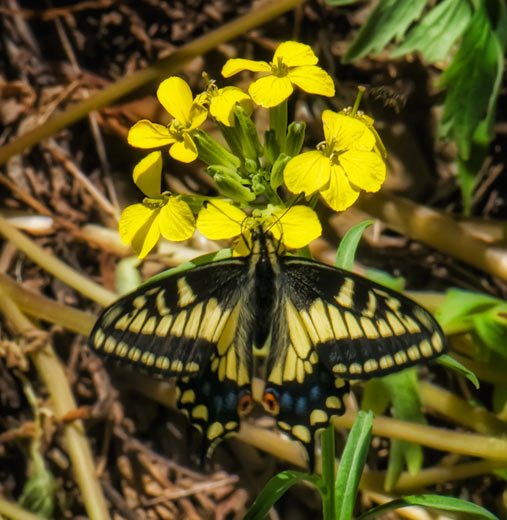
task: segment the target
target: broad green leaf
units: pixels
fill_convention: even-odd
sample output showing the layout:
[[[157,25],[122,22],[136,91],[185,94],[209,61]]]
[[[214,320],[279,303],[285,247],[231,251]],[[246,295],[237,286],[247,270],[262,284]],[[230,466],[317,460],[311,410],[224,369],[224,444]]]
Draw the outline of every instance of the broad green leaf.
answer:
[[[365,229],[369,226],[373,224],[373,220],[367,220],[350,228],[340,242],[336,255],[334,265],[340,268],[350,270],[352,269],[357,248],[359,242]]]
[[[493,397],[492,402],[493,406],[493,410],[500,418],[504,418],[507,413],[507,386],[496,384],[493,389]]]
[[[446,297],[444,302],[435,313],[436,318],[442,326],[457,322],[464,320],[468,320],[474,315],[485,311],[499,304],[503,301],[493,297],[482,293],[477,293],[453,288],[446,291]]]
[[[472,13],[471,7],[467,0],[444,0],[428,12],[423,18],[408,34],[404,41],[391,53],[391,57],[395,58],[414,51],[419,51],[427,61],[431,63],[446,58],[450,51],[453,44],[462,34],[470,20]]]
[[[384,377],[383,381],[389,391],[393,407],[393,414],[395,418],[420,424],[426,423],[423,413],[421,411],[421,405],[418,392],[417,381],[417,374],[416,369],[412,368]],[[396,439],[391,442],[391,447],[385,485],[386,490],[392,489],[400,475],[405,463],[411,474],[416,474],[420,470],[423,460],[423,454],[421,446],[416,444]]]
[[[443,74],[441,80],[441,86],[445,86],[447,90],[444,105],[444,109],[439,131],[440,135],[445,137],[450,136],[456,141],[460,156],[465,160],[470,158],[472,138],[478,125],[495,105],[496,97],[494,93],[502,63],[499,59],[501,55],[501,46],[497,36],[493,30],[485,8],[482,2],[474,14],[463,36],[460,47],[451,64]]]
[[[399,41],[405,33],[410,24],[420,16],[428,0],[380,0],[372,11],[366,22],[362,27],[343,58],[343,62],[347,63],[357,59],[365,55],[370,52],[377,54],[381,52],[388,43],[394,38]]]
[[[363,471],[370,442],[373,422],[373,413],[361,411],[358,414],[353,426],[350,431],[340,462],[335,484],[335,505],[336,509],[335,520],[349,520],[352,516],[360,479]]]
[[[474,317],[475,331],[482,342],[491,350],[501,355],[502,357],[507,358],[507,303],[502,303]]]
[[[314,484],[318,482],[319,478],[309,474],[293,471],[284,471],[271,478],[258,495],[254,502],[245,515],[244,520],[263,520],[273,505],[290,487],[298,483],[306,480]]]
[[[471,371],[459,362],[447,354],[444,354],[438,357],[437,362],[442,365],[463,375],[469,379],[475,387],[477,389],[481,386],[476,375]]]
[[[484,508],[473,503],[455,498],[436,495],[420,495],[418,496],[408,496],[383,504],[372,509],[361,515],[357,520],[372,520],[387,512],[400,508],[412,506],[421,506],[433,508],[441,510],[465,513],[477,518],[482,518],[488,520],[500,520],[496,516]]]
[[[382,414],[386,411],[390,404],[390,395],[384,383],[382,378],[374,378],[365,382],[361,403],[361,410],[371,410],[378,415]]]

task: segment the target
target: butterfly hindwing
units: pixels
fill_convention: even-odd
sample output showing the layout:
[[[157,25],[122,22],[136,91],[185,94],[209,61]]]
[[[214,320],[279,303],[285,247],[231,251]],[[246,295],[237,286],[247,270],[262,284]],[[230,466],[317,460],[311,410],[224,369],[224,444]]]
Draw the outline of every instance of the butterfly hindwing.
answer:
[[[445,338],[434,318],[422,307],[400,294],[376,283],[349,272],[307,259],[287,256],[280,258],[281,270],[287,292],[304,324],[310,340],[320,359],[335,376],[350,379],[362,379],[381,376],[441,355],[445,347]]]
[[[321,362],[304,323],[291,298],[292,294],[287,288],[282,277],[280,288],[279,307],[275,312],[276,317],[273,323],[271,346],[267,362],[263,404],[267,411],[275,416],[279,427],[295,439],[301,442],[306,446],[310,459],[310,467],[313,467],[315,432],[327,426],[332,416],[341,415],[345,412],[343,398],[349,389],[348,382],[338,378]]]
[[[154,376],[163,377],[178,376],[178,407],[187,413],[192,424],[202,431],[204,440],[209,444],[214,443],[227,434],[239,428],[238,404],[241,399],[249,395],[252,372],[251,348],[247,343],[248,330],[252,329],[245,303],[248,298],[247,281],[248,266],[245,257],[218,261],[149,282],[116,301],[101,314],[90,336],[89,345],[101,354],[127,364],[133,365]]]

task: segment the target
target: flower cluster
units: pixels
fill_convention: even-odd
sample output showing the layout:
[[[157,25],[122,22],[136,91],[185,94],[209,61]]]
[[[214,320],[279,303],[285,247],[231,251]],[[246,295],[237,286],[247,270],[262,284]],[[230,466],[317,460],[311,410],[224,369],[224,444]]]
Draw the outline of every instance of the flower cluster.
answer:
[[[236,59],[227,60],[221,73],[226,78],[245,70],[263,74],[249,85],[248,93],[234,86],[219,87],[206,77],[207,89],[194,97],[188,84],[181,78],[171,77],[162,82],[157,91],[157,99],[172,118],[166,126],[143,118],[129,130],[128,143],[135,147],[152,151],[134,167],[133,180],[145,196],[143,202],[126,207],[120,217],[119,230],[123,242],[130,245],[141,259],[155,246],[161,235],[168,240],[181,241],[191,237],[196,228],[209,239],[218,240],[241,236],[243,240],[236,240],[236,254],[248,254],[249,230],[262,224],[287,248],[295,249],[303,247],[321,234],[321,225],[314,209],[319,193],[327,204],[336,211],[343,211],[354,203],[361,191],[375,192],[380,189],[386,174],[384,148],[374,128],[372,119],[354,109],[345,109],[340,112],[325,110],[322,114],[324,140],[314,150],[301,152],[305,134],[305,123],[294,122],[287,124],[287,101],[296,86],[308,93],[331,97],[335,94],[333,79],[317,65],[318,59],[308,45],[290,41],[278,45],[271,62]],[[187,164],[199,158],[205,163],[219,194],[217,198],[161,192],[163,163],[163,153],[166,148],[173,159]],[[270,110],[270,126],[261,140],[251,117],[255,104]],[[200,128],[209,116],[214,120],[226,141],[226,148]]]

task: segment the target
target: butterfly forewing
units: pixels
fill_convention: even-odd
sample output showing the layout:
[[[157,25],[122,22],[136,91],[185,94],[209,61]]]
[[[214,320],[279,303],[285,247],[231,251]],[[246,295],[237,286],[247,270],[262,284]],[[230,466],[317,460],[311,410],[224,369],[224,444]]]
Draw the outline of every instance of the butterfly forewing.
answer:
[[[426,310],[411,300],[398,293],[352,273],[307,259],[287,256],[280,258],[281,272],[285,282],[286,291],[305,327],[305,331],[320,360],[335,376],[350,379],[362,379],[384,375],[441,355],[445,346],[445,338],[438,324]]]
[[[240,396],[249,392],[252,369],[251,351],[245,330],[253,328],[248,321],[245,300],[248,296],[248,265],[245,257],[207,264],[148,283],[120,299],[104,311],[97,321],[90,336],[89,344],[96,352],[121,362],[133,365],[152,375],[163,377],[178,376],[178,406],[187,413],[192,424],[202,431],[209,442],[215,442],[228,433],[237,430],[239,426],[237,407]]]

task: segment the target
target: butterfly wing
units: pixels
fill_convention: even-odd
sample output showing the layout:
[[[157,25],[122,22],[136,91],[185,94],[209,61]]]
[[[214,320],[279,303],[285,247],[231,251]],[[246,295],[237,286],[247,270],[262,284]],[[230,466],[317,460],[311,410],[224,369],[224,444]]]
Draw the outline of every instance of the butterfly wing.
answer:
[[[345,409],[342,399],[349,389],[346,379],[370,378],[387,374],[442,354],[445,348],[445,338],[439,326],[427,311],[414,302],[400,294],[352,273],[302,258],[285,256],[279,258],[279,304],[273,324],[272,343],[268,358],[264,399],[264,407],[276,416],[279,426],[305,445],[312,462],[314,433],[327,425],[331,416],[344,414]]]
[[[246,305],[248,298],[248,267],[246,258],[236,258],[202,265],[186,271],[163,277],[143,285],[106,308],[97,320],[89,339],[89,345],[99,354],[133,366],[157,377],[177,376],[178,406],[188,415],[191,423],[201,431],[206,442],[213,445],[226,435],[239,429],[238,405],[242,399],[249,399],[252,368],[251,350],[243,331],[249,327]],[[198,376],[198,384],[191,380]]]
[[[288,292],[320,361],[336,376],[348,379],[364,379],[385,375],[441,355],[446,349],[445,337],[441,329],[429,312],[413,301],[399,293],[355,274],[304,258],[282,257],[280,262]]]

